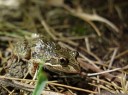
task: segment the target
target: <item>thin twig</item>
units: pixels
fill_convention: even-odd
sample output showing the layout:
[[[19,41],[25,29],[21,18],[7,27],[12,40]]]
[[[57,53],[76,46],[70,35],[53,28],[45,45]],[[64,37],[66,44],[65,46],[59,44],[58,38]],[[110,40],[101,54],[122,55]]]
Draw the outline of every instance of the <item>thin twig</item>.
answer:
[[[115,55],[115,59],[117,59],[123,56],[128,54],[128,50],[122,52],[116,56]],[[107,63],[111,62],[110,61],[110,60],[106,62]]]
[[[109,69],[111,68],[116,55],[118,50],[118,48],[115,48],[115,49],[111,58],[110,62],[108,66],[108,70]]]
[[[87,74],[87,76],[93,76],[102,74],[107,73],[108,73],[116,71],[121,70],[121,68],[115,68],[117,69],[108,70],[96,73]]]
[[[55,40],[57,39],[53,34],[51,31],[50,27],[46,24],[45,20],[41,19],[41,23],[44,27],[44,28],[49,35]]]
[[[96,94],[97,92],[92,91],[85,89],[74,87],[66,85],[54,83],[50,83],[50,84],[63,87],[75,90],[86,92]]]
[[[117,32],[119,32],[119,30],[113,23],[106,19],[96,14],[88,14],[84,12],[83,13],[81,8],[81,11],[77,11],[65,5],[66,6],[62,6],[73,15],[86,21],[99,21],[105,23],[115,30]]]
[[[16,78],[12,78],[8,79],[8,78],[3,76],[4,78],[4,79],[0,77],[0,85],[3,85],[15,87],[19,89],[21,89],[29,91],[34,91],[32,90],[36,87],[35,86],[23,83],[13,80],[9,80],[11,79],[15,79]],[[70,86],[62,84],[55,83],[51,82],[46,82],[49,84],[63,87],[70,89],[77,90],[90,93],[98,93],[93,91],[92,91],[80,88]],[[17,79],[20,80],[22,79]],[[7,78],[7,79],[6,80],[6,78]]]
[[[87,50],[88,52],[92,51],[90,50],[89,39],[87,38],[85,38],[85,42]]]
[[[99,68],[97,68],[93,66],[90,64],[88,64],[81,60],[81,58],[77,58],[78,62],[80,63],[81,67],[85,68],[85,70],[88,69],[90,69],[95,72],[102,72],[104,71]],[[109,78],[110,80],[114,79],[114,81],[120,83],[120,81],[117,77],[113,75],[108,73],[103,73],[105,74],[100,74],[106,78]]]

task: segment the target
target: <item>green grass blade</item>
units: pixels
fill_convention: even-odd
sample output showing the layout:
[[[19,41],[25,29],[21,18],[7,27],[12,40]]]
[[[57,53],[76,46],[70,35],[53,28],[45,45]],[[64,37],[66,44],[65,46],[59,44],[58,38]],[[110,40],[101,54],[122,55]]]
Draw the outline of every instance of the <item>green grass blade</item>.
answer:
[[[39,70],[37,75],[38,79],[36,86],[36,88],[34,90],[32,95],[40,95],[44,88],[46,84],[47,80],[47,78],[45,74],[42,69],[43,65],[41,63],[39,66]]]

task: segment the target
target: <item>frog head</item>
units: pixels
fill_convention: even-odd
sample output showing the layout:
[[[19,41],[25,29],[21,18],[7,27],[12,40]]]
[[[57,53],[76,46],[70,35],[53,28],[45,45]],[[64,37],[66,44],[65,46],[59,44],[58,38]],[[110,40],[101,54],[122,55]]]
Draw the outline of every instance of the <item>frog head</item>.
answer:
[[[47,59],[44,65],[44,69],[45,68],[51,71],[58,73],[58,72],[71,73],[79,73],[80,72],[80,68],[79,64],[76,59],[76,58],[78,54],[76,51],[72,51],[64,48],[60,48],[62,49],[59,51],[58,50],[56,56],[51,58],[48,60]]]

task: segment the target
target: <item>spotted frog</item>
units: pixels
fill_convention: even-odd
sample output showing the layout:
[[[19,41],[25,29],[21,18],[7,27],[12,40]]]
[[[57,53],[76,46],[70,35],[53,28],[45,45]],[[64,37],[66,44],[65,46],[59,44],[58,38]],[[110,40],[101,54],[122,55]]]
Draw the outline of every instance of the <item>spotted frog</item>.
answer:
[[[39,63],[43,60],[45,60],[45,65],[44,63],[43,67],[53,72],[58,73],[62,72],[65,73],[78,73],[80,72],[80,68],[79,64],[76,60],[77,54],[79,54],[75,51],[72,51],[66,48],[61,47],[56,43],[52,41],[50,41],[40,37],[40,38],[29,39],[21,41],[17,43],[14,51],[15,51],[20,58],[28,60],[30,64],[32,64]],[[30,65],[28,66],[31,67]]]

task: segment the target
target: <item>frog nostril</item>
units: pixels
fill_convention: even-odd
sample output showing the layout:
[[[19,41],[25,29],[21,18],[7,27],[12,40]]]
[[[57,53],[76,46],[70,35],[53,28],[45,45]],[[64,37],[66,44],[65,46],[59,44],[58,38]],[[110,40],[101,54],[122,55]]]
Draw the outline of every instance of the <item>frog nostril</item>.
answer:
[[[60,62],[62,66],[67,66],[69,62],[70,61],[66,58],[60,58]]]

